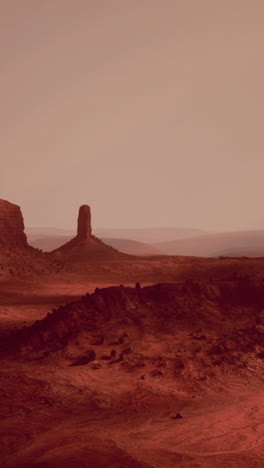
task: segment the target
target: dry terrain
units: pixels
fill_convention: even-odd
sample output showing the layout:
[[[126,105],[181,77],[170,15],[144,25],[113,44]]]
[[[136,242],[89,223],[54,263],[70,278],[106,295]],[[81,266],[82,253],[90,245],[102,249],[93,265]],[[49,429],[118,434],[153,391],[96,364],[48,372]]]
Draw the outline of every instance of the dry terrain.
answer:
[[[69,467],[130,468],[135,467],[262,467],[264,463],[264,425],[263,392],[264,324],[263,259],[198,259],[179,257],[153,257],[87,262],[67,272],[59,271],[23,274],[19,277],[7,276],[0,281],[1,381],[0,403],[1,413],[1,466],[50,468]]]

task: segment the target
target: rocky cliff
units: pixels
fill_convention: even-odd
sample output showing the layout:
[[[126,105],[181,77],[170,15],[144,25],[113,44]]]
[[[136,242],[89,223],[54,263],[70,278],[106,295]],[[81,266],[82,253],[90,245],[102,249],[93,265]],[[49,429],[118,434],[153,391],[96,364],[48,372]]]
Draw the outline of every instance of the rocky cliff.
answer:
[[[5,200],[0,200],[0,245],[5,246],[19,247],[20,248],[27,247],[27,240],[26,236],[24,232],[24,223],[23,218],[20,207]]]
[[[26,235],[24,232],[24,223],[22,213],[19,206],[13,204],[5,200],[0,200],[0,279],[8,277],[15,277],[27,275],[51,274],[66,271],[66,267],[61,262],[49,258],[42,252],[28,245]]]

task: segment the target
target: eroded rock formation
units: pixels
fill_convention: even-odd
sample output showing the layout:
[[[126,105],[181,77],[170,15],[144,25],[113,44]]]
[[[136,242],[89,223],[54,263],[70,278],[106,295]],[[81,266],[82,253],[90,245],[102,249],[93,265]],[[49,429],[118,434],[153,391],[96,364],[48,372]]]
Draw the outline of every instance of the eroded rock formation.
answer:
[[[82,205],[79,210],[78,223],[77,235],[78,239],[84,241],[88,241],[90,238],[92,233],[91,222],[91,211],[89,206],[87,205]]]
[[[27,246],[27,240],[26,235],[24,232],[24,223],[23,218],[20,207],[5,200],[0,200],[0,245],[16,247],[22,248]]]
[[[89,205],[82,205],[79,210],[77,226],[77,235],[67,243],[49,253],[52,257],[55,253],[56,258],[62,259],[72,265],[73,263],[78,264],[84,264],[88,261],[95,259],[116,259],[125,258],[127,255],[108,245],[104,244],[104,242],[92,234],[91,219],[91,211]]]

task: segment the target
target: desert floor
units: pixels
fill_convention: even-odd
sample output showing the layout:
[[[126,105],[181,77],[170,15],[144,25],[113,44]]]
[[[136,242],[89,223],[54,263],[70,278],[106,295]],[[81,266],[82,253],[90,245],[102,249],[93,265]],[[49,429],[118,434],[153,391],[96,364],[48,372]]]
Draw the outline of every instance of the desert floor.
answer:
[[[136,352],[142,352],[145,357],[144,367],[129,365],[126,361],[113,364],[107,360],[97,368],[92,362],[85,365],[70,365],[78,347],[83,347],[84,337],[79,338],[82,342],[69,345],[66,352],[59,351],[44,354],[34,353],[14,354],[3,351],[0,355],[1,467],[80,467],[118,468],[139,467],[171,468],[176,467],[264,467],[264,410],[263,369],[259,359],[253,367],[251,361],[246,371],[230,371],[226,366],[216,371],[204,361],[206,379],[201,369],[192,368],[192,361],[188,361],[189,353],[195,352],[189,332],[204,333],[190,322],[190,329],[179,328],[178,332],[155,332],[146,329],[141,339],[131,328],[129,343]],[[163,280],[182,281],[177,270],[170,276],[166,267],[166,262],[170,270],[173,260],[167,259],[162,266],[156,261],[148,267],[146,273],[140,262],[129,269],[125,263],[117,275],[117,265],[111,264],[95,269],[96,275],[82,275],[70,274],[62,276],[2,280],[0,284],[0,331],[3,341],[14,330],[22,329],[43,318],[60,304],[78,300],[87,292],[92,293],[95,289],[120,284],[123,274],[126,286],[134,285],[136,276],[141,280],[141,287]],[[213,275],[221,277],[240,268],[239,261],[226,262],[213,260],[208,263],[196,260],[191,277],[199,271],[204,282]],[[155,359],[168,359],[170,353],[185,353],[184,371],[176,372],[169,364],[153,365]],[[244,259],[241,269],[260,277],[264,271],[264,261],[248,262]],[[105,331],[120,337],[128,328],[119,324],[118,329]],[[209,327],[206,331],[207,338],[214,340],[214,330]],[[110,348],[103,345],[103,351],[108,352]],[[178,412],[183,418],[174,418]],[[184,278],[189,276],[184,269]],[[161,372],[153,372],[161,367]]]

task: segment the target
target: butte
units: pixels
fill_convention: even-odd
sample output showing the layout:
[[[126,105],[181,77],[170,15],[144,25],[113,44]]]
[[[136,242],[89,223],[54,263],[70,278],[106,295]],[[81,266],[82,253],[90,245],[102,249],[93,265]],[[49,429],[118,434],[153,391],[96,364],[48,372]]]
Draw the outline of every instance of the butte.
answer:
[[[92,234],[91,215],[91,208],[87,205],[82,205],[79,210],[77,225],[77,235],[67,243],[52,251],[49,255],[54,256],[58,259],[62,259],[70,263],[79,263],[91,260],[117,260],[131,257],[129,255],[122,253],[110,246],[105,244],[98,238]]]

